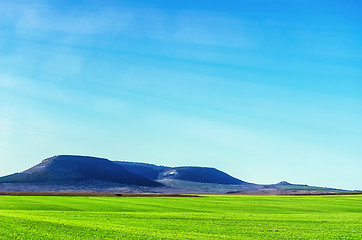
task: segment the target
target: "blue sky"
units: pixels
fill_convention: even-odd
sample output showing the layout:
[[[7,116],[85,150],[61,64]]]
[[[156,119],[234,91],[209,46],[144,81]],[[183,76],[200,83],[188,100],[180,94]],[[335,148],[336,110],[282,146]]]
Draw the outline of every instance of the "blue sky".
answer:
[[[117,160],[139,161],[171,166],[196,165],[215,167],[243,180],[258,183],[273,183],[284,180],[294,183],[354,189],[362,189],[362,30],[362,4],[358,1],[289,1],[283,0],[207,1],[37,1],[4,0],[0,2],[0,176],[27,169],[47,157],[60,154],[92,155]]]

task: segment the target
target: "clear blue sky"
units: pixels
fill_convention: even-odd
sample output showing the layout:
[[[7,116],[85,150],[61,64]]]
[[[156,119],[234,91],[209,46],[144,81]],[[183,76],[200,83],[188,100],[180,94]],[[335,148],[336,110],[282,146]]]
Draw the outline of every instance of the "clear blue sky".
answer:
[[[0,4],[0,176],[24,170],[45,158],[60,154],[92,155],[117,160],[139,161],[172,166],[195,165],[215,167],[243,180],[258,183],[273,183],[284,180],[294,183],[354,189],[362,189],[362,5],[358,0],[340,1],[292,0],[156,1],[71,1],[49,0],[40,1],[2,0]]]

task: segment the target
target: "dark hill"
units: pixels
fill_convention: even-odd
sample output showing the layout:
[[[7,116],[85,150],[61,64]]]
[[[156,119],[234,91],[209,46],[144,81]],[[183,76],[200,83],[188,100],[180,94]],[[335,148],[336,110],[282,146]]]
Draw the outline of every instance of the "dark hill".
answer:
[[[106,159],[100,158],[80,156],[61,155],[59,156],[55,156],[44,160],[39,164],[21,173],[14,174],[0,178],[0,182],[7,182],[11,183],[20,182],[26,183],[37,182],[59,181],[70,180],[87,180],[92,179],[117,183],[144,186],[162,186],[162,184],[141,176],[129,171],[120,165]]]
[[[243,181],[233,177],[221,171],[214,168],[202,167],[176,167],[165,170],[159,177],[159,180],[173,179],[196,182],[206,183],[225,184],[248,184]]]
[[[140,163],[128,162],[117,161],[118,164],[130,171],[137,174],[148,178],[152,180],[173,180],[171,179],[179,180],[195,182],[205,183],[228,184],[248,184],[243,181],[233,177],[221,171],[214,168],[200,167],[174,167],[174,168],[163,166],[159,166],[151,164]]]
[[[285,181],[282,181],[276,184],[277,185],[286,185],[284,186],[290,185],[294,185],[290,183]]]

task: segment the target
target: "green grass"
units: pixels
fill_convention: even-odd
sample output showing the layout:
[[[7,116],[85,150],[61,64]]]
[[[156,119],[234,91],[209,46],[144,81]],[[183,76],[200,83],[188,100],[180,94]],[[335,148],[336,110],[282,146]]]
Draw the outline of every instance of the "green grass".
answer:
[[[348,196],[207,196],[199,198],[143,197],[76,197],[0,196],[0,239],[362,239],[362,195]]]

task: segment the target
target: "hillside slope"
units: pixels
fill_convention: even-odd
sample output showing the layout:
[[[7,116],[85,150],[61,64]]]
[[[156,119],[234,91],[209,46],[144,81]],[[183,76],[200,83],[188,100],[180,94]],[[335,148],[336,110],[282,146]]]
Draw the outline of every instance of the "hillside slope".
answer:
[[[248,183],[238,179],[231,176],[226,173],[214,168],[204,167],[185,166],[183,167],[173,167],[159,166],[151,164],[129,162],[119,161],[115,162],[130,171],[136,174],[141,175],[155,181],[172,180],[178,180],[196,182],[203,183],[226,184],[248,184]]]

